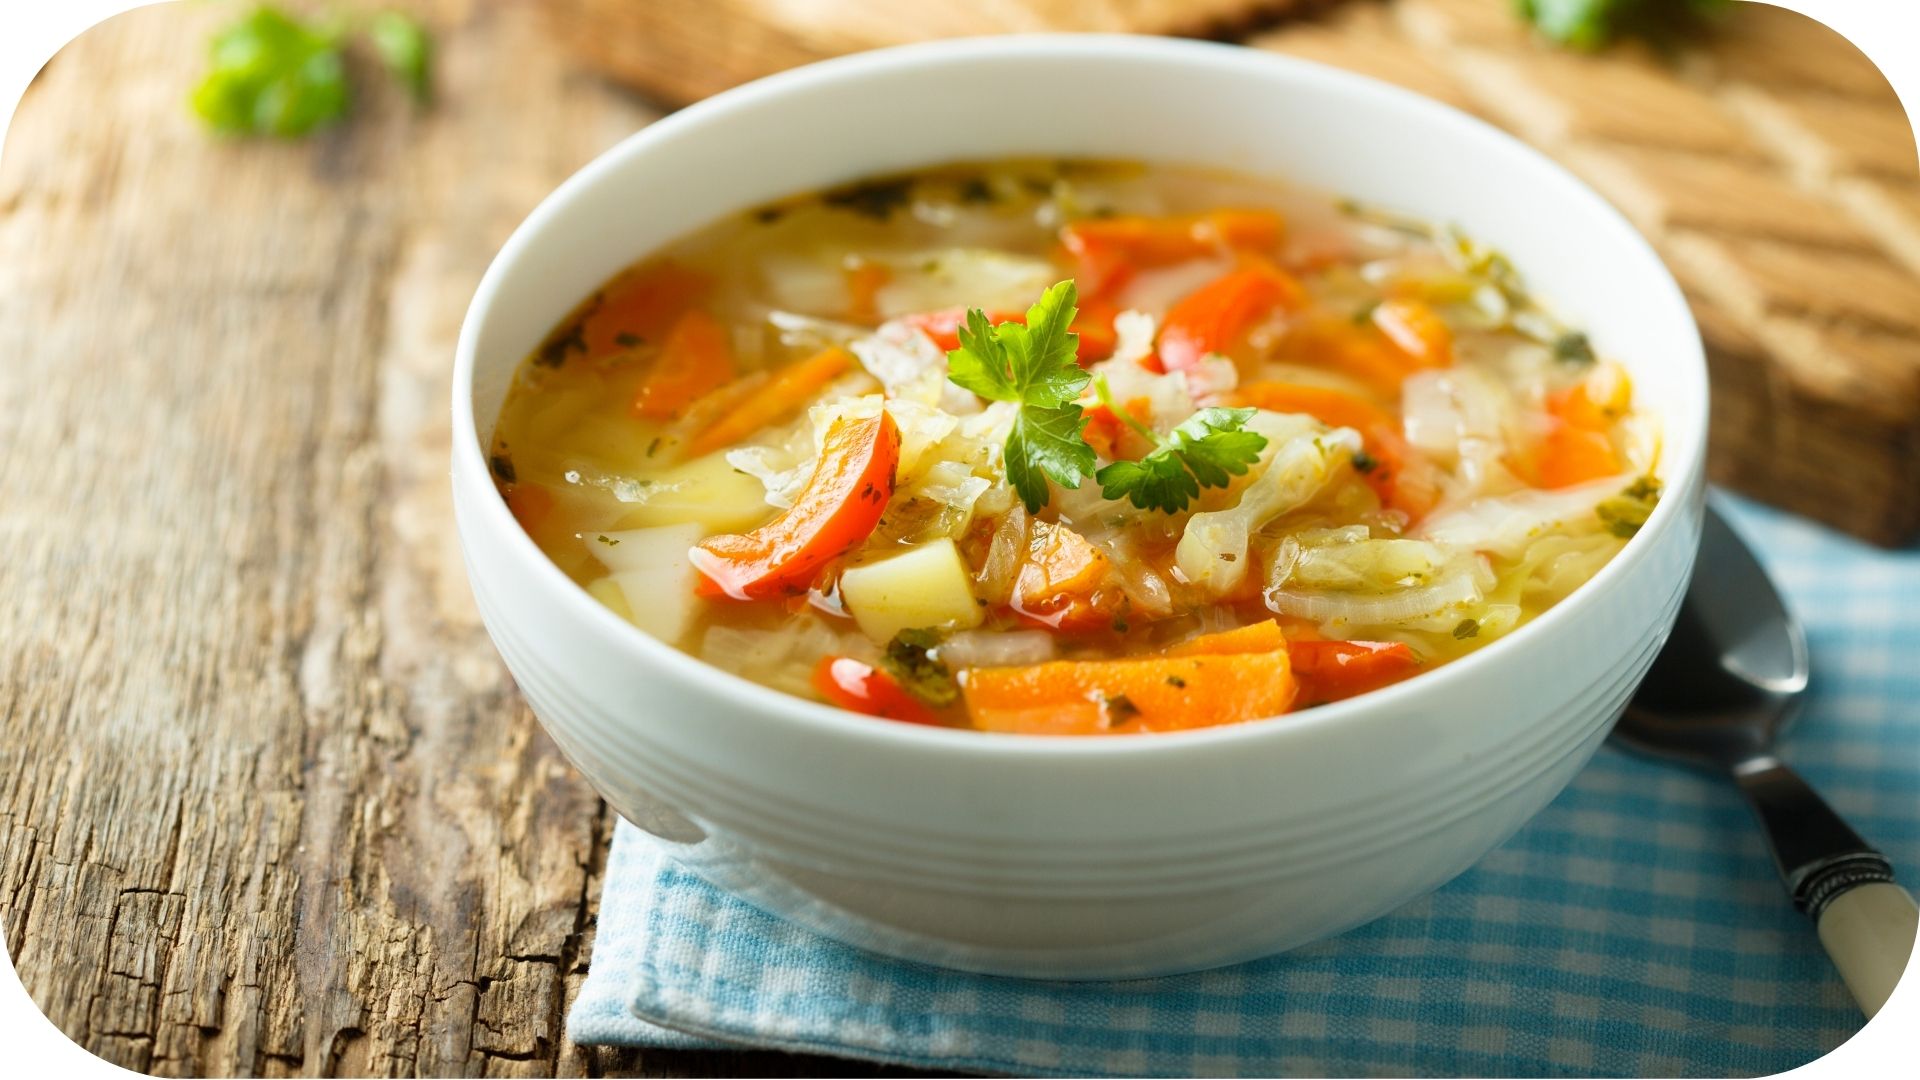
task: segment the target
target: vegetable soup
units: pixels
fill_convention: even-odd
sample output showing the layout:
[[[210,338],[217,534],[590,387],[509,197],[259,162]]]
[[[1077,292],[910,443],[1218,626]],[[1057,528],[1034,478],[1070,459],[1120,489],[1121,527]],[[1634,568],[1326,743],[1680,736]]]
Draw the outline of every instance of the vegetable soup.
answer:
[[[1658,497],[1659,429],[1633,406],[1629,376],[1533,299],[1507,260],[1456,230],[1256,179],[1193,169],[1090,161],[1016,161],[935,169],[781,201],[708,226],[615,276],[563,320],[523,364],[497,423],[490,463],[511,512],[551,559],[612,612],[704,661],[768,686],[885,720],[1042,735],[1156,732],[1242,722],[1343,699],[1419,674],[1509,633],[1586,582],[1646,519]]]

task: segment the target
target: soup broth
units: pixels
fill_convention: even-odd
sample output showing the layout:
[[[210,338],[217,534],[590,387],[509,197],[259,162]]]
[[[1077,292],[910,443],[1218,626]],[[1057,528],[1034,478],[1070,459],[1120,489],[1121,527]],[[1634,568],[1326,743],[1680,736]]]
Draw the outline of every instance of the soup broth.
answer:
[[[523,364],[495,426],[491,467],[512,513],[552,561],[618,616],[702,660],[765,685],[886,720],[1034,734],[1127,734],[1246,722],[1365,693],[1485,647],[1567,596],[1618,552],[1657,501],[1658,428],[1634,409],[1629,376],[1536,301],[1504,258],[1455,230],[1250,177],[1127,163],[1017,161],[947,167],[785,200],[711,224],[622,271],[569,314]]]

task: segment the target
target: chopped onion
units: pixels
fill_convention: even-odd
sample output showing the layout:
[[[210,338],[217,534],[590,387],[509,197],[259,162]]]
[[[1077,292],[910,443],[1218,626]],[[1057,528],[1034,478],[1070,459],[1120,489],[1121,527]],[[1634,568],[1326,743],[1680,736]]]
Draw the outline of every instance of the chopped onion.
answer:
[[[1317,622],[1356,625],[1379,625],[1400,624],[1438,614],[1448,609],[1479,603],[1482,595],[1471,571],[1463,568],[1427,585],[1378,594],[1288,588],[1284,586],[1269,587],[1264,594],[1267,607],[1280,614],[1301,617]]]
[[[1022,666],[1042,663],[1055,659],[1056,643],[1053,634],[1043,629],[1009,631],[973,630],[961,631],[950,636],[935,649],[934,656],[953,670],[980,667]]]
[[[1222,510],[1195,514],[1188,520],[1176,550],[1176,566],[1185,580],[1218,596],[1232,591],[1246,576],[1249,536],[1270,520],[1309,501],[1330,479],[1336,466],[1348,460],[1361,446],[1359,435],[1346,427],[1325,433],[1312,419],[1261,411],[1245,426],[1268,437],[1270,445],[1263,470],[1242,490],[1236,505]],[[1297,432],[1289,438],[1282,437],[1287,432]]]

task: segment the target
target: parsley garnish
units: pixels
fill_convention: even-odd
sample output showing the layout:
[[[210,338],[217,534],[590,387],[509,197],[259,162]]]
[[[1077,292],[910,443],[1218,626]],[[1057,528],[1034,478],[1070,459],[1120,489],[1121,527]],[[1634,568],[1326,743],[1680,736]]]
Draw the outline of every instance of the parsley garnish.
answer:
[[[598,542],[609,547],[616,546],[621,542],[619,539],[610,537],[605,534],[600,534],[596,537]]]
[[[1596,358],[1588,337],[1583,333],[1576,331],[1569,331],[1560,335],[1553,343],[1552,347],[1555,358],[1563,362],[1579,364],[1589,364],[1595,362]]]
[[[192,93],[191,106],[215,130],[236,134],[269,134],[293,138],[338,121],[349,112],[351,97],[342,46],[343,28],[336,23],[307,24],[271,6],[262,6],[216,35],[211,46],[211,69]]]
[[[1662,481],[1652,476],[1642,476],[1618,494],[1602,500],[1596,507],[1596,514],[1612,535],[1625,539],[1633,537],[1646,522],[1657,505],[1663,489]]]
[[[1114,403],[1103,379],[1095,388],[1103,404],[1155,446],[1138,461],[1115,461],[1100,469],[1096,476],[1106,499],[1128,498],[1135,507],[1173,513],[1185,508],[1203,487],[1223,487],[1231,481],[1232,476],[1245,474],[1267,444],[1267,438],[1242,428],[1257,410],[1211,407],[1198,411],[1163,438]]]
[[[1007,476],[1029,512],[1038,512],[1050,500],[1049,478],[1069,488],[1077,488],[1082,477],[1094,475],[1096,456],[1081,434],[1087,421],[1076,399],[1091,377],[1077,364],[1077,336],[1068,330],[1077,313],[1075,285],[1070,279],[1053,285],[1027,313],[1025,324],[1011,321],[993,327],[980,309],[969,309],[965,325],[958,328],[960,346],[948,354],[949,381],[986,399],[1018,404],[1019,410],[1005,444],[1004,461]]]
[[[1456,639],[1465,640],[1476,637],[1481,629],[1477,620],[1469,618],[1461,621],[1451,633]]]
[[[888,643],[881,664],[899,683],[903,689],[925,703],[938,707],[948,705],[957,699],[958,689],[947,665],[932,653],[943,639],[938,631],[927,628],[902,630]]]
[[[405,85],[417,103],[425,104],[431,96],[431,43],[424,29],[417,21],[399,11],[384,11],[374,16],[367,26],[367,35],[386,68]]]
[[[1661,42],[1728,7],[1725,0],[1515,0],[1519,13],[1545,36],[1561,45],[1584,50],[1594,50],[1621,36],[1638,36]]]
[[[1380,463],[1378,459],[1363,449],[1353,454],[1351,460],[1352,467],[1360,473],[1367,474],[1379,467]]]

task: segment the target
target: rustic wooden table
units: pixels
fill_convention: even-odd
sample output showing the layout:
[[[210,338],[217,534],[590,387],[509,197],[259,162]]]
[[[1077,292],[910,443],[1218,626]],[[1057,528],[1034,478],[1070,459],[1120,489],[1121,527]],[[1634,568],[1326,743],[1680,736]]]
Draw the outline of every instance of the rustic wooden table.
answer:
[[[184,108],[211,30],[237,10],[227,5],[162,5],[115,18],[60,52],[27,92],[0,167],[0,731],[0,917],[18,974],[43,1011],[84,1047],[130,1069],[176,1074],[681,1075],[844,1072],[846,1064],[761,1055],[585,1051],[563,1039],[564,1012],[587,967],[609,813],[535,724],[486,638],[471,603],[453,534],[446,468],[450,360],[462,312],[487,262],[514,225],[560,180],[657,110],[563,63],[524,4],[448,1],[431,12],[442,45],[439,104],[424,112],[372,77],[353,122],[304,143],[216,140]]]

